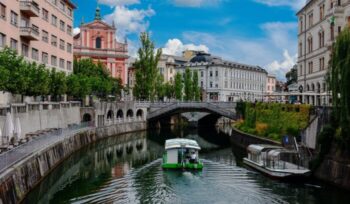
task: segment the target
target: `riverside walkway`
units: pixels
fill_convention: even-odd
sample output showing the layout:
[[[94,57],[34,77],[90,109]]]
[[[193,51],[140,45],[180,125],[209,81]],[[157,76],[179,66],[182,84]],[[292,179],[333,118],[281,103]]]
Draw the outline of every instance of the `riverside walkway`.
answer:
[[[0,154],[0,175],[5,171],[13,166],[17,163],[30,156],[37,153],[51,145],[53,145],[66,139],[75,134],[88,130],[95,128],[86,124],[82,124],[77,126],[69,128],[59,130],[55,132],[46,134],[39,137],[35,138],[30,141],[4,153]]]

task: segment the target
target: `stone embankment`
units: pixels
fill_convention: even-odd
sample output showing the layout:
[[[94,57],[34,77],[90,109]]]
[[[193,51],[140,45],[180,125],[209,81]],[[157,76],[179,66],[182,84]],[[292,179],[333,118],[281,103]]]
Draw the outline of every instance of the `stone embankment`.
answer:
[[[245,133],[233,127],[232,129],[231,136],[231,142],[237,146],[241,147],[242,148],[246,148],[251,144],[268,144],[277,145],[281,145],[281,143],[265,138],[260,137],[253,135]]]
[[[0,204],[9,204],[20,203],[27,194],[30,191],[59,164],[74,152],[87,145],[101,139],[112,136],[137,131],[146,130],[147,126],[146,122],[128,122],[104,127],[84,129],[68,136],[62,137],[62,139],[41,148],[37,151],[33,152],[23,159],[16,163],[0,171]],[[0,162],[7,162],[5,160]]]

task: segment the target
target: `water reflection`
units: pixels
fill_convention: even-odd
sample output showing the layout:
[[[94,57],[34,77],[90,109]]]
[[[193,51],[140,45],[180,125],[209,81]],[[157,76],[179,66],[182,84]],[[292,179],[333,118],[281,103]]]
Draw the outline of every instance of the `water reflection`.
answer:
[[[152,131],[129,134],[107,139],[87,147],[76,153],[50,174],[26,199],[24,203],[168,203],[272,203],[345,203],[350,198],[346,193],[323,184],[315,183],[322,188],[313,188],[314,183],[306,183],[313,185],[283,183],[269,179],[255,172],[241,166],[241,159],[245,154],[244,150],[234,147],[230,148],[229,129],[198,129],[200,130],[177,129],[169,130],[163,129],[157,132]],[[203,148],[201,156],[204,160],[204,170],[199,172],[181,171],[162,171],[161,166],[161,156],[163,152],[165,138],[185,137],[197,140]]]

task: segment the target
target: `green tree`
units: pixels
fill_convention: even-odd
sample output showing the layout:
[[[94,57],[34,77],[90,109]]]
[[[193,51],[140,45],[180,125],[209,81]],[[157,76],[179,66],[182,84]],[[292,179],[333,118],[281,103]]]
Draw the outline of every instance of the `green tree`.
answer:
[[[200,101],[200,88],[198,84],[199,83],[198,72],[199,71],[194,71],[193,74],[193,81],[192,79],[193,83],[192,87],[193,89],[193,99],[196,101]]]
[[[290,71],[286,73],[286,78],[287,80],[286,85],[288,86],[294,83],[297,83],[297,65],[293,66]]]
[[[54,69],[52,69],[49,76],[50,80],[50,92],[52,96],[54,101],[56,101],[61,100],[61,96],[66,93],[67,89],[66,78],[66,74],[63,72],[56,72],[56,70]]]
[[[183,98],[183,87],[182,76],[178,71],[175,76],[174,85],[175,98],[178,100],[182,100]]]
[[[44,65],[37,65],[36,63],[32,63],[28,65],[29,77],[29,87],[27,93],[25,94],[29,96],[33,96],[48,95],[50,92],[50,83],[49,72],[45,67]]]
[[[139,99],[149,100],[154,100],[156,93],[156,86],[157,80],[155,80],[157,76],[158,72],[157,66],[160,59],[162,53],[160,48],[155,52],[155,45],[151,40],[149,34],[143,31],[140,36],[141,46],[138,51],[138,58],[135,63],[136,72],[135,77],[134,96]]]
[[[185,98],[184,96],[185,101],[188,101],[193,100],[193,88],[192,77],[192,73],[189,68],[186,68],[184,75],[184,88]]]
[[[165,88],[164,79],[163,75],[162,75],[158,73],[155,80],[156,82],[155,87],[156,93],[156,97],[157,95],[158,100],[162,100],[164,98],[165,94]]]
[[[7,85],[9,82],[10,73],[9,70],[4,67],[5,66],[0,65],[0,91],[6,91],[7,89]]]
[[[174,85],[168,82],[167,83],[166,82],[164,86],[165,88],[165,96],[169,99],[174,98],[175,96],[175,89]]]
[[[331,60],[330,63],[331,67],[329,75],[329,86],[332,91],[332,97],[334,109],[335,116],[339,123],[341,130],[341,142],[346,145],[350,145],[350,91],[349,93],[350,85],[350,45],[350,33],[349,29],[344,29],[339,35],[333,47]]]

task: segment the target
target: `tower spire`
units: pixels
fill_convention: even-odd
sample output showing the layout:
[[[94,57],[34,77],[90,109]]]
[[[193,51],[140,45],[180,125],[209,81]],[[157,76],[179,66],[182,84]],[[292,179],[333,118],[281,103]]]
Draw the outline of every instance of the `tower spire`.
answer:
[[[101,17],[100,8],[98,4],[96,9],[95,16],[95,20],[101,20],[102,18]]]

